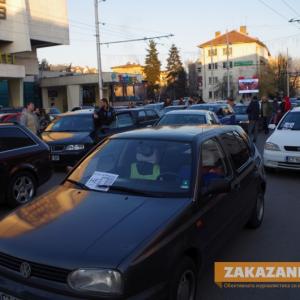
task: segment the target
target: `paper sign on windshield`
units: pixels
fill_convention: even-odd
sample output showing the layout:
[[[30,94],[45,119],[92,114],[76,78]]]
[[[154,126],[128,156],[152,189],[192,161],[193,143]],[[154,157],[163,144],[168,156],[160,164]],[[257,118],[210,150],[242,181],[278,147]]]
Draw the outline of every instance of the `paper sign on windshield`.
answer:
[[[112,186],[119,176],[119,175],[109,173],[101,172],[96,171],[87,182],[86,185],[89,188],[95,190],[107,192],[109,190],[110,186]]]
[[[294,122],[286,122],[283,127],[285,129],[293,129],[295,124]]]

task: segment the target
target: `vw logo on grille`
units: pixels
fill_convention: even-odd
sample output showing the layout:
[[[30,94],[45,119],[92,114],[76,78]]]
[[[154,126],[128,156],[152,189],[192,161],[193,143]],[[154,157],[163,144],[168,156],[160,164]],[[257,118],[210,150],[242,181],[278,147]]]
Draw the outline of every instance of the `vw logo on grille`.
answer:
[[[27,279],[31,276],[31,267],[29,263],[25,262],[23,262],[20,267],[20,272],[23,277]]]

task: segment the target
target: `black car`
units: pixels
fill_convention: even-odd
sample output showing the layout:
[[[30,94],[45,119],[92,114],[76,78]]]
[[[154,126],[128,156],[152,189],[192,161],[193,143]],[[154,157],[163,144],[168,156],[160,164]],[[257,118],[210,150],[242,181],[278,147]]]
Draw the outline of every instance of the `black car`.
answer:
[[[0,296],[10,295],[24,300],[105,299],[195,299],[198,272],[212,252],[236,230],[245,224],[254,229],[261,225],[264,213],[264,196],[266,185],[261,158],[254,146],[250,144],[245,132],[239,126],[200,126],[171,129],[166,127],[138,130],[116,135],[104,141],[75,168],[70,173],[60,186],[33,202],[15,211],[0,222]]]
[[[38,186],[46,182],[51,176],[51,164],[49,158],[49,147],[37,137],[24,127],[13,123],[0,123],[0,187],[1,185],[0,202],[2,203],[6,202],[13,206],[19,205],[29,202],[34,196]]]
[[[236,124],[240,126],[247,132],[248,130],[249,124],[249,120],[247,112],[248,105],[240,104],[238,104],[233,107],[233,108],[235,112],[236,122]]]
[[[93,118],[93,112],[89,111],[75,112],[67,113],[57,116],[53,122],[45,129],[41,136],[44,141],[50,146],[51,152],[51,159],[53,164],[61,166],[72,166],[75,164],[98,143],[108,136],[117,133],[151,125],[158,121],[159,117],[155,110],[149,109],[138,108],[129,110],[127,109],[117,111],[115,120],[110,124],[109,128],[104,128],[100,131],[95,129]]]

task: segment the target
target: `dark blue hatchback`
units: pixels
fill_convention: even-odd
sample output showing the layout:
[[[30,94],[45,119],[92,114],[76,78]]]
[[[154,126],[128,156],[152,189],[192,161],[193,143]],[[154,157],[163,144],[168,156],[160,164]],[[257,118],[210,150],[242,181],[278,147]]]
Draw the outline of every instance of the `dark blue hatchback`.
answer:
[[[210,103],[208,104],[199,104],[193,105],[188,109],[197,110],[208,110],[214,112],[218,117],[221,123],[221,124],[228,125],[234,125],[236,124],[236,120],[235,113],[231,106],[225,103],[224,104],[214,103]]]

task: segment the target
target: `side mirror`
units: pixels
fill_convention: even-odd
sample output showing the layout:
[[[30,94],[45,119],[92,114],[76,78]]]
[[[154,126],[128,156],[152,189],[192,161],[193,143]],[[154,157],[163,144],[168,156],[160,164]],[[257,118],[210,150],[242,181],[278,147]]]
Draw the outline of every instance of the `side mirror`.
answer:
[[[231,188],[229,181],[226,179],[214,179],[216,180],[212,180],[208,185],[209,186],[204,187],[202,191],[202,195],[205,196],[212,194],[217,194],[226,193],[230,192]]]
[[[268,127],[270,130],[275,130],[276,129],[276,125],[274,124],[269,124]]]

